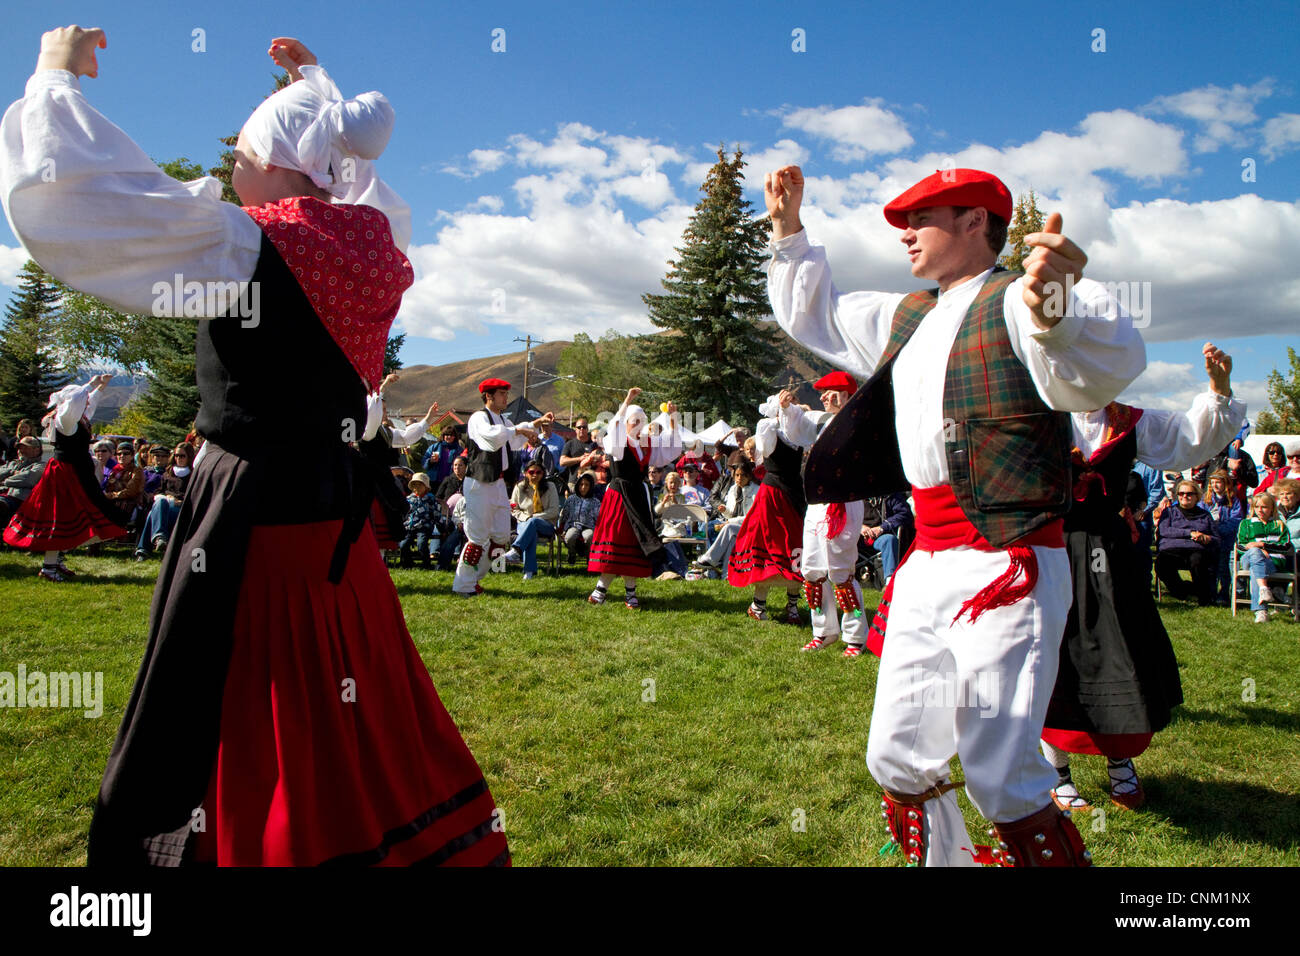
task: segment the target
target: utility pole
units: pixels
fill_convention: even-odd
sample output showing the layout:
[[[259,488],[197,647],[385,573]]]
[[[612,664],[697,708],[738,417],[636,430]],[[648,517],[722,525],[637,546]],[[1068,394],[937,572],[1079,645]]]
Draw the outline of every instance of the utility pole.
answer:
[[[531,344],[532,346],[531,334],[527,334],[523,341],[517,337],[513,340],[516,342],[524,341],[525,345],[524,367],[522,395],[525,402],[529,401],[528,400],[529,376],[532,359]],[[543,344],[543,340],[539,340],[538,344]]]

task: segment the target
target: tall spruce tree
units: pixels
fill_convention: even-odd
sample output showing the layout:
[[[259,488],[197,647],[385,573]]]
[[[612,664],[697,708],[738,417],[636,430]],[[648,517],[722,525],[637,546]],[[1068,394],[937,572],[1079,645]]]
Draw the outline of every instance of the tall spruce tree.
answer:
[[[999,264],[1009,270],[1022,271],[1024,260],[1033,249],[1024,242],[1024,237],[1032,233],[1041,231],[1044,224],[1044,216],[1037,206],[1035,192],[1031,189],[1027,196],[1022,194],[1016,201],[1012,222],[1009,224],[1007,241],[1010,245],[1010,250],[998,260]]]
[[[769,225],[753,218],[750,203],[743,198],[743,158],[739,149],[728,159],[722,146],[700,190],[704,193],[683,235],[683,243],[662,284],[667,294],[643,294],[653,324],[669,333],[646,337],[639,353],[642,362],[671,386],[672,397],[685,414],[739,421],[752,419],[754,407],[772,390],[772,379],[784,365],[775,330],[762,327],[757,321],[772,314],[766,294],[764,267]]]
[[[1262,434],[1294,434],[1300,431],[1300,356],[1294,348],[1286,347],[1289,366],[1285,375],[1276,368],[1267,375],[1268,408],[1260,412],[1255,423],[1255,430]]]
[[[3,324],[0,328],[0,420],[10,427],[20,418],[40,419],[45,409],[49,394],[72,380],[54,351],[56,327],[60,296],[55,281],[30,259],[21,269],[18,291],[7,307]]]

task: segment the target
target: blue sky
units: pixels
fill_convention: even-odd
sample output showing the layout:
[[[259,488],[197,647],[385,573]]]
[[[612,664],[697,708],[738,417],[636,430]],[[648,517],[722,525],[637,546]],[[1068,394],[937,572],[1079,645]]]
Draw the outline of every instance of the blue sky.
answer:
[[[44,3],[7,11],[0,82],[12,100],[20,96],[44,29],[71,22],[106,28],[99,79],[82,81],[92,102],[158,159],[216,160],[216,137],[235,131],[270,87],[273,65],[265,53],[270,37],[289,34],[306,41],[346,94],[381,89],[397,109],[398,128],[379,168],[414,209],[413,260],[419,279],[402,308],[407,364],[445,362],[510,351],[525,331],[544,338],[649,330],[639,294],[657,289],[717,143],[741,144],[753,160],[752,177],[786,162],[799,162],[809,177],[805,221],[812,238],[825,241],[840,288],[913,288],[895,232],[879,215],[882,203],[940,165],[979,166],[1000,174],[1016,193],[1033,186],[1090,254],[1089,276],[1124,284],[1150,282],[1149,371],[1125,397],[1175,408],[1202,386],[1198,349],[1208,336],[1235,355],[1239,390],[1258,411],[1266,372],[1285,361],[1285,345],[1300,347],[1300,86],[1293,6],[1286,4],[993,4],[985,14],[967,4],[902,5],[737,3],[375,4],[321,0],[314,3],[142,4]],[[23,255],[6,227],[0,232],[0,279],[10,280]],[[496,28],[505,30],[505,52],[491,51]],[[193,52],[193,30],[203,29],[206,52]],[[1243,182],[1243,160],[1253,160],[1254,182]],[[805,52],[794,52],[794,30],[803,30]]]

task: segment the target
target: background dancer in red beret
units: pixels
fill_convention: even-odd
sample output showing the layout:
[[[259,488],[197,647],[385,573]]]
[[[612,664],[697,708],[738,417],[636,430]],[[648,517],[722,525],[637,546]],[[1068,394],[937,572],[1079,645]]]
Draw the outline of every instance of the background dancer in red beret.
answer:
[[[78,77],[98,75],[95,49],[107,46],[103,31],[70,27],[47,32],[25,96],[6,111],[0,137],[0,195],[12,227],[36,262],[61,280],[126,312],[156,314],[158,282],[200,289],[184,311],[198,314],[196,373],[201,401],[196,427],[207,439],[204,458],[194,470],[158,576],[146,654],[108,763],[89,837],[89,864],[119,866],[213,862],[224,865],[403,864],[505,864],[510,857],[484,777],[445,710],[406,629],[399,601],[367,520],[375,487],[355,443],[364,428],[367,393],[378,385],[388,331],[414,275],[401,249],[409,232],[409,212],[372,168],[392,132],[393,109],[379,92],[345,100],[305,45],[278,37],[268,51],[294,81],[264,101],[245,124],[235,149],[233,184],[245,207],[223,202],[214,178],[181,184],[162,173],[142,150],[87,102]],[[301,444],[300,492],[289,499],[264,491],[279,484],[283,397],[296,389],[314,393],[311,412],[294,425]],[[287,382],[283,357],[291,353],[308,379]],[[52,159],[58,176],[43,176]]]
[[[493,554],[508,550],[512,539],[510,501],[507,483],[513,485],[518,476],[514,474],[509,451],[522,449],[542,423],[555,420],[550,412],[530,424],[513,425],[504,414],[509,398],[510,382],[490,377],[479,384],[479,390],[485,407],[471,416],[467,426],[470,441],[469,464],[462,491],[465,503],[464,532],[467,540],[456,568],[453,592],[467,598],[483,593],[481,580],[487,574]]]
[[[885,792],[882,808],[892,836],[914,865],[967,865],[985,861],[1019,865],[1086,865],[1086,852],[1076,829],[1050,799],[1057,775],[1036,747],[1053,683],[1071,592],[1061,521],[1069,499],[1070,413],[1103,407],[1142,371],[1145,349],[1129,318],[1099,284],[1081,279],[1086,256],[1060,233],[1061,216],[1052,214],[1045,231],[1026,238],[1034,247],[1023,275],[994,270],[1012,208],[1010,191],[993,175],[975,170],[946,170],[927,177],[885,207],[886,220],[899,229],[915,276],[938,284],[938,289],[908,295],[872,292],[842,294],[832,285],[824,248],[810,244],[799,218],[804,182],[799,167],[784,167],[765,177],[766,204],[773,222],[773,258],[769,267],[769,297],[779,323],[798,342],[867,382],[821,434],[809,458],[804,480],[810,501],[842,502],[904,490],[911,484],[917,512],[917,541],[891,581],[889,636],[881,663],[867,754],[868,767]],[[967,792],[978,811],[993,821],[1000,846],[991,853],[975,847],[965,828],[949,777],[952,756],[961,757]]]
[[[805,597],[810,606],[813,638],[801,648],[810,651],[836,644],[839,637],[845,644],[843,657],[854,658],[861,654],[868,634],[862,607],[862,592],[854,574],[858,555],[857,540],[863,524],[864,504],[860,498],[846,502],[809,503],[804,523],[801,566]],[[809,411],[792,403],[792,396],[783,392],[781,411],[783,427],[793,443],[809,449],[857,389],[857,382],[845,372],[833,371],[816,382],[813,387],[820,392],[823,412]]]

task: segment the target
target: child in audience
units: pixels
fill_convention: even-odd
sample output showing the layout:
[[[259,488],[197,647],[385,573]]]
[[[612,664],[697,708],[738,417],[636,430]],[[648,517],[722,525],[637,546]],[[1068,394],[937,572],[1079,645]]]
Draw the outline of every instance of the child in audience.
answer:
[[[426,473],[420,472],[413,475],[408,483],[411,493],[407,498],[408,510],[404,522],[405,535],[400,543],[401,567],[410,569],[414,564],[412,549],[418,555],[424,567],[429,570],[431,564],[429,541],[437,525],[438,502],[430,493],[430,480]]]
[[[1250,571],[1251,610],[1255,612],[1255,623],[1265,623],[1268,618],[1267,605],[1276,601],[1279,596],[1274,594],[1267,581],[1268,575],[1283,570],[1283,556],[1269,553],[1285,549],[1290,543],[1288,527],[1277,515],[1275,498],[1266,491],[1253,497],[1253,514],[1241,522],[1238,531],[1237,541],[1244,549],[1239,559],[1240,565]]]

